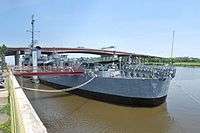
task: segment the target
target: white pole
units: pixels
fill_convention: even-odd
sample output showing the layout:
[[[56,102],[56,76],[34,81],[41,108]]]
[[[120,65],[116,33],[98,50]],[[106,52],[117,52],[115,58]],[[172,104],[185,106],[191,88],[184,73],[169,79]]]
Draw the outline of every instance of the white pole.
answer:
[[[33,72],[37,72],[38,67],[37,56],[37,51],[38,50],[34,49],[32,51],[32,60]],[[39,76],[33,76],[33,79],[35,83],[38,83],[39,82],[38,77]]]
[[[172,42],[171,49],[171,62],[173,65],[173,57],[174,47],[174,43],[175,31],[173,30]]]

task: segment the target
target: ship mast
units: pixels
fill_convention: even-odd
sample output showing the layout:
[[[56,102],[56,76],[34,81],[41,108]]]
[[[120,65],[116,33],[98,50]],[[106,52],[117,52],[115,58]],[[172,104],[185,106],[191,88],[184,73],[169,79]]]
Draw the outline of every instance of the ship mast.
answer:
[[[35,32],[34,27],[35,29],[34,24],[35,20],[34,19],[34,15],[32,15],[31,26],[32,24],[31,33],[31,45],[32,59],[33,72],[37,72],[38,70],[38,50],[33,47],[35,47],[34,44],[35,46],[34,34]],[[35,83],[39,83],[38,76],[33,76],[33,80]]]
[[[31,23],[32,27],[31,32],[31,40],[32,38],[31,43],[31,49],[35,48],[34,47],[34,42],[35,44],[34,37],[34,24],[35,20],[34,19],[34,15],[32,15],[32,19]]]
[[[35,44],[35,32],[39,32],[40,31],[35,31],[35,24],[34,26],[35,22],[34,15],[32,15],[31,20],[31,29],[30,30],[26,30],[26,31],[31,33],[31,44],[30,49],[33,49]]]

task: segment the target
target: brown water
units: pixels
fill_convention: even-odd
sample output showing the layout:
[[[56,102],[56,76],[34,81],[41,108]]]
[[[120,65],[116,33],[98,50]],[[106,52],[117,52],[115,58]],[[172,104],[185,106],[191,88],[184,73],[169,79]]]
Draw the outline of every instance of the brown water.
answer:
[[[73,95],[66,93],[44,93],[40,92],[26,91],[26,93],[36,111],[46,127],[49,133],[109,133],[200,133],[200,69],[196,68],[178,68],[176,78],[172,81],[169,93],[167,98],[167,102],[158,107],[152,108],[140,108],[119,106],[101,102]],[[34,87],[38,87],[42,89],[54,89],[43,84]],[[24,81],[24,86],[28,87],[33,86],[29,80]]]

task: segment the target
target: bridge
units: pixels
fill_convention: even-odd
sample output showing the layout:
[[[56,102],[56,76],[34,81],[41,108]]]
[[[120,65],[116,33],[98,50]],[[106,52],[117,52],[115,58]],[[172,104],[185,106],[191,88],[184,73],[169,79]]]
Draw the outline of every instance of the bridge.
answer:
[[[84,53],[88,54],[105,55],[115,55],[113,54],[117,55],[126,56],[133,54],[134,53],[131,53],[119,51],[104,50],[98,49],[82,48],[64,48],[48,47],[45,47],[41,48],[42,55],[43,54],[50,54],[55,52],[58,53]],[[24,47],[8,47],[7,50],[6,55],[15,55],[15,54],[20,52],[22,54],[30,48]]]
[[[101,56],[106,55],[110,55],[125,56],[129,56],[131,55],[144,58],[150,57],[154,58],[157,56],[152,56],[148,55],[138,54],[126,52],[119,51],[105,50],[99,49],[83,48],[69,48],[59,47],[61,48],[55,47],[42,47],[41,49],[41,53],[44,54],[45,54],[49,55],[56,52],[57,53],[61,53],[59,54],[66,53],[81,53],[90,54],[103,55]],[[16,65],[18,61],[19,63],[19,58],[20,54],[24,54],[25,52],[26,51],[30,49],[27,47],[8,47],[6,52],[6,56],[14,55],[15,57],[15,58]]]

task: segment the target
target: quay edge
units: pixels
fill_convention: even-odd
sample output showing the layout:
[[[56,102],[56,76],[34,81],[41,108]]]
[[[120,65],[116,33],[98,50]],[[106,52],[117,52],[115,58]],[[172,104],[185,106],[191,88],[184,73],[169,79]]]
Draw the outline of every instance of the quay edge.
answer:
[[[46,128],[43,124],[36,112],[32,106],[30,102],[23,91],[15,77],[9,69],[9,75],[7,78],[9,86],[10,101],[11,109],[11,123],[12,133],[47,133],[47,129]]]

